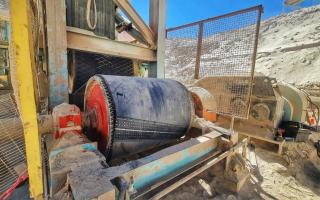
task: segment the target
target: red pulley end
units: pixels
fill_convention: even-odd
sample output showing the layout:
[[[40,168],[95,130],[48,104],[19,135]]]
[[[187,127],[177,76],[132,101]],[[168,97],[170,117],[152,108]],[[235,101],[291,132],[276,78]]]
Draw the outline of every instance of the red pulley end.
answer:
[[[85,117],[86,115],[85,125],[88,129],[87,128],[88,133],[87,134],[91,140],[98,142],[98,147],[100,151],[105,152],[108,144],[110,134],[109,121],[109,115],[108,110],[107,97],[104,89],[102,85],[97,81],[91,81],[86,90],[85,99]]]

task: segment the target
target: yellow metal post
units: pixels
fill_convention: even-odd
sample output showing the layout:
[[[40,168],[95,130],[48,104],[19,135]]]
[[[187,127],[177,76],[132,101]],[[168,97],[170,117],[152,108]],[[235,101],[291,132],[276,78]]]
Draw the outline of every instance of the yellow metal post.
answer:
[[[18,96],[20,103],[20,111],[23,124],[26,149],[26,154],[28,167],[29,181],[31,197],[38,199],[43,199],[43,185],[42,172],[41,151],[40,140],[38,132],[35,99],[35,91],[33,83],[34,83],[33,78],[32,69],[35,65],[34,60],[34,54],[32,32],[29,13],[30,13],[28,4],[29,0],[10,0],[10,11],[12,27],[12,33],[13,47],[15,50],[18,84]]]

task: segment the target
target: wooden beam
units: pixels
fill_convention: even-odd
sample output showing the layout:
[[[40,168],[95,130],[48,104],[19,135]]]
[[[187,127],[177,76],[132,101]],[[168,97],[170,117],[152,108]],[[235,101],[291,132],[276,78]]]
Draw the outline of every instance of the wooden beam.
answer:
[[[43,189],[42,164],[40,138],[38,132],[35,92],[34,80],[33,69],[35,67],[34,52],[34,46],[32,32],[32,27],[30,14],[29,1],[27,0],[10,0],[10,9],[12,28],[12,39],[15,55],[15,59],[17,71],[18,87],[18,93],[20,112],[23,125],[27,161],[29,178],[29,188],[32,198],[37,199],[43,199]]]
[[[67,45],[69,49],[73,49],[90,52],[115,56],[123,57],[132,59],[136,59],[146,61],[156,61],[156,55],[154,50],[134,44],[112,40],[94,35],[92,32],[81,29],[71,27],[67,27]]]
[[[149,0],[149,26],[153,32],[156,39],[157,39],[158,35],[158,28],[159,12],[159,0]]]
[[[66,11],[65,0],[47,0],[46,3],[47,30],[48,52],[48,68],[49,74],[50,96],[49,100],[50,102],[50,108],[51,108],[64,102],[68,102],[68,79],[67,56],[67,46],[66,23]]]
[[[149,26],[155,34],[155,37],[157,41],[157,63],[152,63],[151,66],[152,68],[156,67],[156,70],[152,69],[156,75],[152,75],[158,78],[165,78],[165,59],[166,27],[166,0],[150,0]]]
[[[154,34],[147,24],[146,24],[140,16],[135,10],[130,3],[126,0],[113,0],[114,3],[121,8],[121,9],[136,27],[141,33],[144,38],[149,44],[152,49],[155,49],[157,45],[156,44],[156,40]]]

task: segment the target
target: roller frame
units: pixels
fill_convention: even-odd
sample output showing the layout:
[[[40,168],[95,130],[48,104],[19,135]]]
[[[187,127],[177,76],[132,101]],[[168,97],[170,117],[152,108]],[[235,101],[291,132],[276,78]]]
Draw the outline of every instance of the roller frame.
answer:
[[[245,147],[247,143],[247,139],[235,145],[231,145],[232,142],[223,138],[221,133],[214,130],[209,133],[199,137],[191,139],[164,149],[148,156],[137,160],[131,161],[122,165],[108,168],[98,168],[89,169],[86,167],[75,170],[68,175],[68,178],[74,199],[91,199],[95,198],[118,199],[119,194],[125,194],[125,199],[158,199],[162,197],[189,180],[227,157],[241,147]],[[90,177],[90,182],[102,187],[104,191],[96,193],[92,191],[88,194],[85,189],[89,184],[84,182],[79,185],[80,180],[86,180],[87,177]],[[119,190],[115,183],[119,178],[125,183],[126,189],[122,191]]]

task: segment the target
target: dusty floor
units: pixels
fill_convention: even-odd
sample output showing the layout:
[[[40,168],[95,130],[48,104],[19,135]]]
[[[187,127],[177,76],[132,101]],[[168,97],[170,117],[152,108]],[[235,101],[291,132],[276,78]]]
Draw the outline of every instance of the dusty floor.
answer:
[[[284,147],[283,155],[279,156],[276,152],[276,146],[253,142],[254,145],[250,147],[247,156],[247,165],[250,170],[251,175],[239,193],[240,194],[236,194],[229,192],[224,188],[219,186],[223,180],[223,171],[224,163],[222,162],[188,182],[163,198],[165,200],[192,200],[196,199],[221,200],[247,200],[260,199],[299,200],[320,200],[320,159],[317,155],[313,146],[305,143],[291,143],[287,142]],[[28,185],[27,183],[19,187],[10,198],[12,200],[29,199],[27,193]]]
[[[314,149],[304,143],[297,146],[297,144],[286,144],[284,148],[284,155],[290,154],[289,161],[287,156],[280,156],[273,152],[264,148],[251,148],[248,154],[247,160],[247,164],[250,170],[251,175],[241,190],[239,194],[233,194],[222,188],[217,187],[218,183],[221,179],[223,163],[216,167],[210,171],[204,173],[193,179],[164,198],[166,200],[208,199],[221,200],[225,199],[230,200],[265,199],[297,200],[304,199],[313,200],[320,199],[320,166],[319,157],[317,158],[312,155]],[[308,151],[308,148],[313,151]]]

